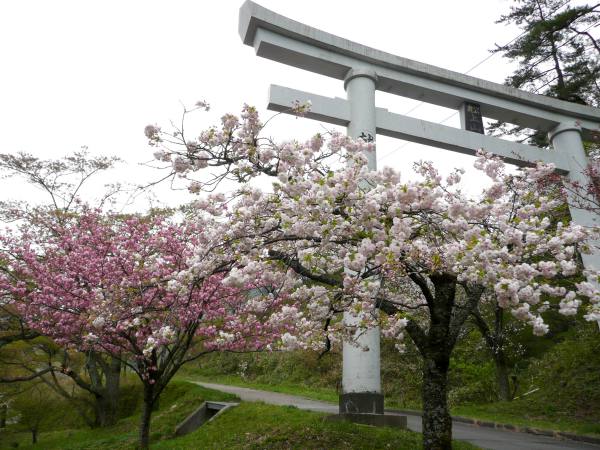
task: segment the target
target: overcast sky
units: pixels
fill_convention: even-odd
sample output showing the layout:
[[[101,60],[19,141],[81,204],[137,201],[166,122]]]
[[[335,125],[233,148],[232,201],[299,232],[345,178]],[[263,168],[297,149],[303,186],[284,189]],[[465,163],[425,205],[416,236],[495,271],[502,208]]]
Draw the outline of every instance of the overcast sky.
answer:
[[[266,118],[267,89],[272,83],[329,96],[346,96],[341,82],[257,57],[251,47],[243,45],[237,31],[240,0],[202,1],[99,1],[0,1],[0,109],[1,153],[24,151],[43,157],[58,157],[87,145],[93,153],[118,155],[130,164],[117,175],[142,184],[149,173],[135,169],[136,164],[152,158],[143,133],[144,126],[150,123],[168,126],[169,120],[179,121],[183,104],[190,106],[200,99],[208,100],[213,108],[212,114],[194,116],[197,129],[209,126],[224,112],[238,112],[244,101],[257,106]],[[464,73],[488,56],[495,44],[504,44],[520,33],[517,29],[493,23],[501,14],[507,12],[512,1],[504,0],[431,0],[427,1],[351,0],[263,0],[256,2],[288,17],[342,37],[394,54]],[[444,166],[469,166],[472,158],[385,138],[378,138],[379,166],[390,165],[406,171],[407,162],[423,158],[437,161]],[[321,130],[319,123],[305,119],[281,118],[275,121],[268,133],[282,137],[304,137]],[[499,55],[495,55],[469,74],[499,83],[511,72],[511,65]],[[400,114],[412,109],[416,102],[378,92],[377,104]],[[409,115],[437,122],[447,118],[453,111],[423,105]],[[458,127],[458,117],[454,116],[444,124]]]

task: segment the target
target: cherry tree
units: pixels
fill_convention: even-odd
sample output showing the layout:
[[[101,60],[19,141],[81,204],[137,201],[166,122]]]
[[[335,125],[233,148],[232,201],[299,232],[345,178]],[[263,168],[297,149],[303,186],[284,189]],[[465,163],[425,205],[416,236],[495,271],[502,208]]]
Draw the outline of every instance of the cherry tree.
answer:
[[[0,298],[0,348],[5,345],[18,346],[18,341],[29,342],[28,346],[22,347],[14,353],[10,367],[14,367],[13,373],[0,377],[0,383],[12,383],[39,378],[58,394],[64,397],[91,427],[112,425],[116,420],[116,408],[119,393],[121,364],[118,359],[92,351],[81,354],[71,351],[57,351],[54,345],[46,345],[39,332],[28,328],[16,308],[11,303],[9,298]],[[99,175],[103,175],[120,161],[117,157],[92,156],[84,146],[82,149],[59,159],[42,159],[28,153],[0,154],[0,170],[5,178],[15,178],[25,182],[39,194],[33,201],[20,201],[14,198],[18,191],[8,188],[7,192],[13,193],[0,202],[0,220],[8,223],[14,228],[19,224],[27,223],[30,229],[34,227],[36,236],[42,233],[50,235],[54,234],[56,223],[76,212],[84,195],[91,199],[90,186]],[[114,202],[123,189],[122,185],[104,185],[101,196],[95,200],[95,205],[100,208]],[[86,396],[81,396],[79,390],[67,389],[66,384],[72,385],[72,381],[94,398],[91,403]],[[60,365],[72,368],[68,373],[57,374],[53,368],[57,359],[61,359]],[[37,371],[41,355],[48,360],[49,367]],[[30,350],[39,355],[32,359]],[[0,269],[7,272],[4,261]],[[91,406],[93,417],[88,413]],[[11,353],[9,349],[3,351]]]
[[[143,383],[143,408],[140,426],[140,446],[148,449],[151,413],[161,393],[182,365],[207,353],[218,350],[236,351],[265,349],[282,335],[292,330],[294,307],[287,306],[285,318],[281,313],[283,297],[276,295],[276,278],[271,276],[268,284],[257,285],[250,282],[240,286],[227,286],[220,281],[232,266],[210,239],[220,235],[218,224],[200,220],[175,222],[158,213],[145,216],[122,216],[82,207],[79,213],[64,217],[54,225],[54,233],[40,235],[25,225],[20,229],[20,239],[7,234],[2,239],[13,277],[2,280],[2,289],[11,293],[13,303],[30,328],[50,337],[63,347],[111,355],[133,370]],[[196,270],[189,262],[201,261],[205,264],[202,271]],[[250,301],[247,294],[253,288],[259,293]],[[67,366],[60,369],[67,374],[71,369]]]
[[[9,223],[13,223],[25,221],[37,224],[49,232],[53,231],[46,226],[52,224],[47,221],[49,211],[67,213],[76,208],[81,194],[93,178],[114,167],[120,160],[115,157],[100,156],[96,157],[91,156],[87,148],[83,147],[78,151],[59,159],[41,159],[28,153],[0,154],[0,170],[3,178],[18,178],[36,189],[41,195],[37,197],[38,204],[31,204],[21,200],[15,200],[8,197],[0,201],[0,220]],[[0,301],[0,347],[20,340],[30,341],[38,337],[39,333],[26,329],[21,319],[16,312]],[[99,207],[110,201],[121,189],[121,185],[106,185],[103,195],[98,201]]]
[[[555,285],[551,280],[580,273],[577,253],[593,251],[587,243],[592,231],[570,223],[551,224],[550,217],[563,200],[536,190],[537,181],[554,172],[551,166],[538,165],[514,175],[508,174],[502,161],[482,152],[475,161],[475,168],[486,174],[490,181],[477,199],[465,196],[460,189],[462,173],[459,169],[444,179],[430,162],[417,164],[415,180],[403,180],[398,172],[389,168],[376,172],[367,171],[365,154],[373,146],[333,133],[328,136],[317,135],[307,143],[293,142],[278,143],[260,136],[263,128],[255,109],[245,106],[241,118],[224,115],[221,126],[208,129],[195,139],[188,139],[180,129],[168,134],[153,125],[145,130],[159,160],[171,163],[173,176],[189,180],[192,193],[211,187],[228,177],[243,181],[262,175],[273,176],[273,192],[265,192],[244,184],[232,198],[212,194],[196,201],[197,209],[227,218],[229,225],[222,239],[240,257],[238,266],[222,282],[231,286],[240,285],[265,272],[289,277],[290,297],[305,304],[296,333],[287,339],[289,344],[322,348],[353,336],[377,322],[385,334],[396,338],[400,350],[405,334],[411,338],[423,358],[423,425],[425,449],[451,448],[451,420],[447,403],[447,382],[450,357],[467,317],[479,304],[493,298],[518,319],[530,325],[537,336],[548,332],[542,313],[553,304],[564,315],[575,315],[583,301],[587,303],[587,320],[597,320],[599,295],[593,283],[581,282],[571,289]],[[338,318],[343,310],[356,314],[358,325],[350,326]],[[203,182],[202,176],[208,166],[212,168],[211,177]],[[201,260],[191,270],[204,270]],[[598,275],[587,273],[592,281]]]

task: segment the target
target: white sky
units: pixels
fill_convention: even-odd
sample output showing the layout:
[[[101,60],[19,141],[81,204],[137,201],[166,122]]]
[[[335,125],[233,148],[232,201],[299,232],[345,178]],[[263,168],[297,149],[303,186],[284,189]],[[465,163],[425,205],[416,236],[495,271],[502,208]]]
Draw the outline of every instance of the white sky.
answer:
[[[244,102],[257,106],[265,118],[271,114],[266,109],[268,84],[278,84],[323,95],[344,97],[344,83],[257,57],[251,47],[243,45],[237,31],[240,0],[202,1],[113,1],[20,0],[0,2],[0,153],[23,151],[42,157],[60,157],[86,144],[94,154],[116,154],[128,162],[128,166],[115,174],[126,181],[144,183],[152,175],[138,168],[137,164],[151,159],[152,153],[142,132],[146,124],[155,123],[167,128],[170,120],[179,121],[183,104],[190,106],[204,98],[214,107],[211,115],[195,115],[194,128],[201,129],[214,123],[225,112],[237,113]],[[507,12],[512,2],[505,0],[431,0],[427,1],[351,0],[258,0],[261,5],[293,19],[337,35],[387,52],[463,73],[488,56],[495,43],[504,44],[520,33],[516,28],[493,24],[500,15]],[[379,166],[390,165],[406,172],[408,162],[424,158],[436,161],[442,167],[471,166],[471,157],[411,144],[393,152],[404,142],[381,137],[378,141]],[[283,138],[306,137],[322,129],[318,122],[282,117],[275,121],[269,133]],[[469,74],[501,83],[512,68],[500,55],[496,55]],[[408,111],[416,102],[378,92],[377,104],[399,114]],[[424,105],[409,115],[437,122],[449,116],[453,111]],[[445,124],[458,127],[458,115]]]

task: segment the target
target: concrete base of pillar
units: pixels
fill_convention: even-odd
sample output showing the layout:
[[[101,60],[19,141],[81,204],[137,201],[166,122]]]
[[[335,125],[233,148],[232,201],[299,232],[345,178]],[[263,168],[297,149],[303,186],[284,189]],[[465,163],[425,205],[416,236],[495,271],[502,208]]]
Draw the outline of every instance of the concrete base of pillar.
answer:
[[[384,412],[384,397],[382,393],[361,392],[359,393],[344,393],[339,396],[339,410],[340,414],[367,414],[382,415]]]
[[[339,415],[326,416],[326,420],[331,421],[343,421],[380,427],[385,426],[403,429],[407,429],[407,416],[395,415],[373,414],[339,414]]]

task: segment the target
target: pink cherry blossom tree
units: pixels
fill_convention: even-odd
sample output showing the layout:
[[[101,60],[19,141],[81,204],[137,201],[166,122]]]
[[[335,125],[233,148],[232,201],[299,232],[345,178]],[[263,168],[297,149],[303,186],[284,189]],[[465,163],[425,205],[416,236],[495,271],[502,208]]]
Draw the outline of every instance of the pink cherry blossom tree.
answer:
[[[120,384],[121,364],[118,359],[89,350],[84,355],[65,350],[57,352],[52,345],[40,345],[40,332],[29,329],[18,312],[10,302],[0,297],[0,347],[19,341],[28,342],[35,354],[43,353],[48,362],[48,367],[38,371],[40,357],[34,358],[24,349],[16,353],[23,355],[18,365],[14,359],[10,367],[18,367],[16,372],[0,377],[0,383],[12,383],[35,379],[41,380],[57,393],[69,401],[72,406],[91,427],[112,425],[116,420],[116,409]],[[0,203],[0,220],[8,223],[14,228],[18,224],[27,223],[31,233],[34,227],[37,237],[42,233],[53,235],[57,223],[79,209],[82,195],[90,197],[90,185],[99,177],[115,166],[119,161],[117,157],[92,156],[84,146],[82,149],[59,159],[42,159],[28,153],[0,154],[0,170],[5,178],[16,178],[38,191],[35,201],[18,201],[9,194]],[[112,203],[123,188],[118,185],[104,185],[101,196],[93,203],[99,207]],[[91,402],[77,390],[67,389],[65,383],[69,384],[73,382],[93,397]],[[58,366],[70,366],[70,371],[59,374],[56,370],[56,359],[62,359]],[[6,192],[18,194],[12,189],[8,188]],[[3,263],[0,269],[6,269]],[[89,413],[91,407],[93,415]]]
[[[3,279],[2,289],[11,293],[14,304],[29,327],[49,337],[64,347],[110,355],[135,372],[143,384],[143,409],[140,424],[140,447],[148,449],[151,413],[161,393],[182,365],[207,353],[218,350],[239,351],[264,349],[292,328],[293,323],[278,313],[283,297],[277,296],[273,276],[269,285],[257,285],[249,282],[241,286],[227,286],[220,281],[231,267],[210,238],[221,234],[210,228],[211,222],[199,220],[175,222],[159,214],[144,216],[120,216],[83,207],[79,213],[66,216],[56,223],[54,233],[40,235],[24,226],[18,239],[9,235],[2,238],[13,279]],[[196,261],[204,253],[202,272],[189,265],[191,261]],[[248,289],[263,287],[251,301],[247,297]]]
[[[578,273],[577,253],[593,251],[586,242],[592,232],[570,223],[551,224],[550,217],[563,200],[536,190],[537,181],[553,172],[553,167],[540,165],[513,175],[507,174],[503,161],[481,152],[474,166],[488,176],[489,182],[477,199],[465,196],[460,189],[462,170],[443,178],[429,162],[417,164],[415,180],[403,180],[398,172],[389,168],[376,172],[368,172],[364,153],[373,147],[337,134],[316,137],[305,143],[292,141],[280,144],[260,136],[263,128],[255,109],[245,106],[241,118],[226,114],[219,129],[214,127],[189,140],[179,129],[169,135],[152,125],[145,130],[159,160],[172,163],[173,176],[189,180],[191,192],[200,192],[230,177],[242,182],[261,175],[273,176],[273,192],[264,192],[244,184],[232,198],[212,194],[195,202],[199,210],[228,218],[229,226],[223,235],[224,245],[232,248],[232,254],[240,255],[238,267],[228,273],[222,283],[232,286],[240,285],[260,274],[286,274],[291,297],[305,304],[296,334],[287,339],[289,344],[321,348],[351,337],[378,322],[386,335],[396,337],[400,350],[405,333],[413,340],[423,359],[423,422],[424,448],[431,449],[451,448],[451,422],[447,402],[447,382],[450,357],[466,318],[481,303],[495,297],[500,306],[531,326],[535,335],[544,335],[548,329],[541,314],[553,303],[562,314],[574,315],[583,301],[590,307],[586,318],[595,320],[599,297],[594,285],[584,281],[571,289],[557,286],[550,280]],[[353,312],[360,319],[357,326],[349,327],[337,317],[343,311]],[[211,167],[212,176],[203,181],[204,168]],[[199,260],[193,270],[205,270]]]
[[[82,192],[95,177],[114,167],[120,161],[117,157],[91,156],[85,146],[78,151],[59,159],[41,159],[30,154],[21,152],[16,154],[0,153],[0,170],[3,179],[14,178],[27,183],[38,190],[37,205],[13,199],[7,196],[0,200],[0,221],[11,223],[26,221],[34,224],[50,211],[66,213],[77,206],[78,199]],[[0,348],[16,341],[30,341],[38,337],[39,333],[27,329],[18,314],[0,302]],[[105,186],[103,197],[98,200],[98,207],[108,202],[122,189],[118,185]],[[40,227],[44,227],[45,223],[39,223]]]

